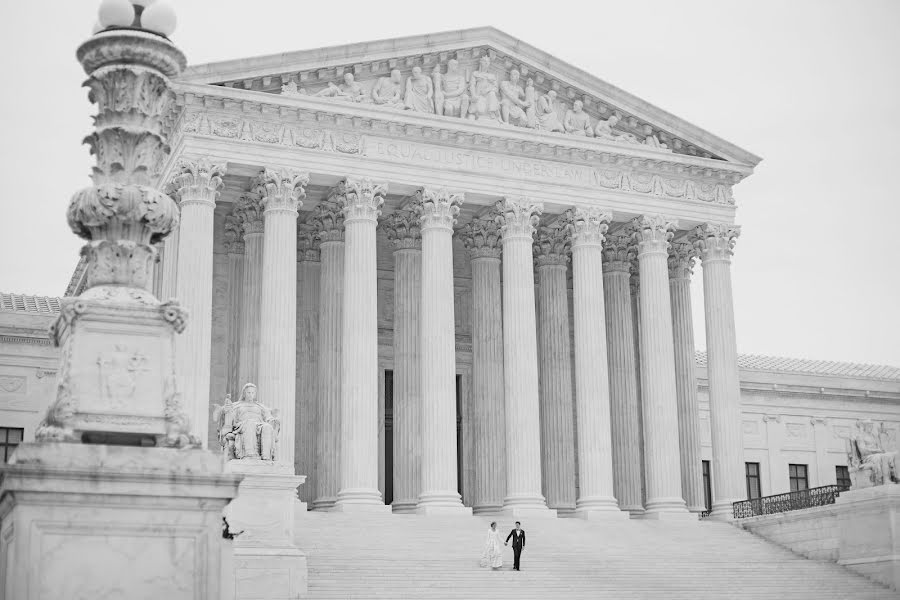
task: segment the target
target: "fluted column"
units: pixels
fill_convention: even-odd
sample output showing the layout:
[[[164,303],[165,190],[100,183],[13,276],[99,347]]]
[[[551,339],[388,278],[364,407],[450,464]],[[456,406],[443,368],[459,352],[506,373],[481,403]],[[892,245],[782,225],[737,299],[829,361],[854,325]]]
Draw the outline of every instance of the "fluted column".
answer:
[[[414,512],[421,490],[422,431],[421,424],[422,400],[420,350],[420,310],[422,290],[422,240],[419,225],[419,214],[412,210],[400,210],[391,214],[382,224],[394,246],[394,288],[393,333],[394,366],[393,373],[393,511],[399,513]]]
[[[420,339],[422,399],[421,429],[422,435],[422,486],[416,510],[420,514],[471,514],[471,508],[463,507],[457,484],[457,438],[456,434],[454,281],[452,235],[463,194],[442,189],[425,187],[421,192],[420,221],[422,241],[422,258]]]
[[[297,404],[295,444],[295,473],[308,477],[299,491],[301,501],[309,503],[314,501],[318,484],[318,463],[316,459],[318,443],[318,384],[320,276],[321,272],[320,249],[316,228],[308,222],[298,227],[297,264],[297,374],[296,378],[297,394]]]
[[[164,301],[177,297],[177,292],[176,288],[177,282],[177,262],[179,239],[179,229],[175,228],[169,236],[162,243],[163,247],[161,252],[160,265],[157,265],[161,271],[160,291],[158,297]]]
[[[682,494],[690,512],[705,512],[703,489],[699,403],[697,396],[696,366],[691,305],[690,284],[695,252],[690,243],[679,241],[670,243],[668,260],[670,293],[672,307],[673,335],[675,355],[676,389],[680,451]]]
[[[665,518],[671,516],[690,516],[681,495],[681,484],[673,339],[671,305],[668,282],[668,244],[676,224],[659,215],[637,217],[633,222],[640,276],[640,349],[641,387],[643,410],[646,486],[645,518]]]
[[[262,216],[262,204],[257,194],[251,192],[241,197],[233,211],[241,224],[245,250],[242,283],[239,344],[239,374],[235,391],[248,382],[258,383],[260,306],[263,265],[263,234],[264,224]]]
[[[264,237],[260,327],[259,389],[265,403],[274,410],[278,410],[281,421],[281,429],[274,460],[294,468],[296,383],[296,324],[297,308],[296,251],[298,207],[309,179],[309,174],[285,169],[280,170],[266,169],[257,177],[256,184],[264,206]]]
[[[225,248],[228,259],[228,286],[226,310],[227,319],[226,378],[226,393],[231,394],[233,399],[237,399],[237,395],[242,384],[238,381],[240,360],[240,335],[242,284],[244,275],[244,255],[245,249],[241,221],[233,212],[225,218]]]
[[[740,233],[739,226],[721,224],[704,224],[692,231],[692,241],[702,261],[709,389],[709,399],[712,451],[713,506],[711,516],[724,519],[733,518],[732,503],[744,499],[746,495],[743,455],[743,439],[741,421],[740,392],[730,265],[733,248]]]
[[[628,250],[632,239],[627,232],[620,231],[605,236],[603,247],[603,285],[607,339],[607,357],[610,388],[610,407],[614,494],[618,501],[620,509],[639,515],[644,512],[642,502],[640,420],[635,351],[635,329],[630,287],[631,254]]]
[[[487,217],[474,220],[462,228],[461,235],[471,261],[473,286],[472,383],[475,437],[474,442],[474,479],[473,510],[475,514],[494,513],[501,509],[506,490],[505,470],[506,466],[506,438],[502,433],[505,429],[504,368],[501,292],[501,246],[499,225],[494,218]]]
[[[317,229],[317,238],[320,244],[320,269],[318,376],[318,393],[316,435],[316,454],[317,476],[315,498],[312,504],[313,510],[328,510],[334,506],[340,488],[342,347],[344,288],[344,223],[343,210],[345,186],[342,182],[330,191],[328,199],[317,205],[313,222]]]
[[[377,221],[387,188],[366,179],[348,179],[344,198],[345,252],[343,328],[342,332],[341,451],[340,476],[341,486],[334,509],[341,511],[373,511],[390,510],[383,502],[378,486],[378,353],[376,231]]]
[[[629,284],[630,289],[633,324],[634,352],[635,362],[635,381],[638,403],[637,402],[638,411],[640,471],[640,489],[641,505],[645,504],[647,499],[646,486],[645,451],[644,439],[643,400],[641,390],[641,355],[640,346],[641,342],[640,291],[640,279],[635,247],[633,252],[628,253],[633,257],[631,262]]]
[[[504,377],[507,459],[506,464],[507,492],[502,509],[511,516],[555,516],[555,511],[548,510],[541,489],[540,409],[538,395],[537,350],[534,281],[532,250],[533,235],[542,206],[526,198],[507,198],[497,204],[501,226],[503,261],[503,309]]]
[[[575,509],[575,447],[573,426],[572,367],[567,280],[569,243],[567,230],[558,223],[553,226],[540,227],[533,249],[538,281],[538,313],[539,375],[541,439],[542,490],[548,506],[561,514],[571,514]]]
[[[603,241],[612,215],[595,207],[587,209],[577,208],[566,214],[572,236],[573,292],[576,396],[578,421],[579,491],[576,507],[576,515],[583,518],[627,518],[629,514],[619,510],[617,501],[614,496],[609,387],[604,296],[602,271]]]
[[[180,229],[190,233],[181,237],[177,261],[176,287],[181,301],[191,318],[182,335],[176,337],[176,370],[185,408],[192,425],[192,430],[200,439],[204,447],[208,446],[212,313],[213,248],[214,211],[216,199],[225,169],[224,165],[215,164],[205,159],[195,160],[183,159],[173,182],[181,207]]]

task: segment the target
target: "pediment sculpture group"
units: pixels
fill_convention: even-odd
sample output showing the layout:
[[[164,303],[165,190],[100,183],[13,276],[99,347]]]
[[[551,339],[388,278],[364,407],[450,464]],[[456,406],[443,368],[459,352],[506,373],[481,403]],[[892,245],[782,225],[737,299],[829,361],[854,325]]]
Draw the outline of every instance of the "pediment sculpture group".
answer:
[[[858,489],[900,483],[900,464],[898,464],[898,451],[889,449],[892,445],[891,441],[892,435],[885,428],[883,423],[877,426],[870,420],[864,420],[857,423],[855,430],[847,439],[848,453],[848,468],[852,489]],[[896,449],[896,439],[893,445]]]
[[[389,108],[531,128],[536,130],[603,139],[614,142],[646,146],[671,151],[656,135],[648,135],[642,140],[631,133],[615,130],[620,120],[616,114],[593,124],[581,100],[576,100],[560,121],[557,106],[557,92],[552,89],[541,95],[536,94],[533,79],[529,78],[522,85],[520,71],[510,70],[507,81],[500,81],[497,75],[490,70],[490,56],[480,57],[478,68],[467,78],[454,58],[448,61],[444,73],[437,64],[430,77],[424,74],[421,66],[415,66],[404,84],[400,70],[392,70],[389,77],[380,77],[369,94],[350,72],[345,73],[340,84],[331,83],[311,96],[355,103],[372,104]],[[292,81],[281,87],[284,95],[308,95]]]
[[[215,405],[213,420],[217,425],[218,440],[227,460],[235,459],[240,460],[246,459],[268,461],[274,461],[281,425],[278,411],[262,404],[259,400],[257,386],[251,382],[243,386],[237,402],[232,402],[230,394],[225,396],[224,405]]]

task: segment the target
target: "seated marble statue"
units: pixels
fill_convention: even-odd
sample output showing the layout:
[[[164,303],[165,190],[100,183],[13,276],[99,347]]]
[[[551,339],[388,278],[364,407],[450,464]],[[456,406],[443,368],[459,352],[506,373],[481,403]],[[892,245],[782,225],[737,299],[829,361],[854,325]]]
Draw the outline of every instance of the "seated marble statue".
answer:
[[[897,451],[890,451],[886,450],[888,436],[883,424],[876,430],[874,423],[867,419],[857,423],[856,430],[848,440],[848,455],[849,471],[853,488],[857,489],[900,482],[898,474]]]
[[[384,77],[380,78],[375,86],[372,90],[372,97],[374,104],[403,110],[404,106],[401,74],[399,70],[395,69],[390,72],[390,77]]]
[[[595,128],[595,137],[613,141],[617,141],[620,136],[619,132],[614,131],[615,126],[619,123],[620,119],[617,115],[613,114],[607,120],[599,119]]]
[[[490,61],[489,56],[482,56],[479,60],[479,68],[471,76],[469,83],[470,102],[468,115],[470,119],[496,121],[500,121],[500,103],[498,99],[499,87],[497,77],[489,71]]]
[[[564,125],[560,122],[555,103],[557,95],[556,91],[551,90],[539,97],[537,103],[535,111],[537,122],[536,124],[537,128],[543,131],[558,132],[565,132]]]
[[[657,149],[664,150],[668,150],[668,146],[664,143],[662,143],[656,135],[648,135],[644,140],[643,144]]]
[[[404,102],[406,108],[417,112],[434,113],[434,92],[432,80],[423,74],[420,66],[413,67],[411,76],[407,79],[406,86],[406,91]]]
[[[566,132],[573,135],[593,137],[593,129],[591,126],[589,115],[583,111],[583,104],[581,100],[576,100],[573,105],[573,109],[567,110],[563,124]]]
[[[523,88],[519,85],[520,73],[514,69],[509,74],[509,80],[500,83],[500,107],[501,121],[506,124],[527,125],[527,120],[526,110],[530,106],[524,98],[525,94]]]
[[[298,87],[297,83],[292,80],[287,83],[282,85],[281,91],[282,95],[292,96],[303,95],[307,94],[306,90]]]
[[[343,83],[336,85],[330,82],[327,87],[314,94],[318,97],[328,97],[351,102],[365,102],[365,93],[361,85],[354,81],[354,77],[352,73],[345,73],[343,77]]]
[[[276,410],[270,409],[259,402],[256,384],[248,383],[243,386],[238,402],[233,403],[227,394],[224,405],[216,405],[213,416],[218,425],[218,438],[227,459],[254,459],[270,461],[274,460],[276,447],[281,424]]]
[[[435,67],[432,75],[434,86],[435,112],[439,115],[459,117],[465,117],[468,113],[470,98],[466,92],[467,88],[467,82],[465,76],[459,72],[459,62],[455,59],[450,59],[447,63],[447,70],[446,74],[441,74],[439,65]]]

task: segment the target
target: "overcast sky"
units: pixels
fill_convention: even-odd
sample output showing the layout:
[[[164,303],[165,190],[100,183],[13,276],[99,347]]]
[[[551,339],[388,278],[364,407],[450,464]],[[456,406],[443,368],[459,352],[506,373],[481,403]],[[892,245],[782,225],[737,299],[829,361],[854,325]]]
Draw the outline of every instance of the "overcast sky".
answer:
[[[377,39],[491,25],[575,65],[764,158],[754,174],[734,189],[742,231],[732,267],[739,352],[900,365],[900,177],[900,1],[743,1],[514,2],[500,1],[403,2],[174,0],[180,24],[174,38],[193,64]],[[66,226],[65,209],[73,192],[89,184],[90,157],[80,141],[90,131],[92,108],[81,85],[85,77],[74,57],[75,47],[89,35],[99,0],[58,0],[54,2],[0,2],[0,54],[5,82],[0,104],[3,120],[0,169],[4,195],[0,217],[0,291],[61,296],[76,262],[81,241]],[[697,348],[703,348],[701,268],[696,268],[693,288]]]

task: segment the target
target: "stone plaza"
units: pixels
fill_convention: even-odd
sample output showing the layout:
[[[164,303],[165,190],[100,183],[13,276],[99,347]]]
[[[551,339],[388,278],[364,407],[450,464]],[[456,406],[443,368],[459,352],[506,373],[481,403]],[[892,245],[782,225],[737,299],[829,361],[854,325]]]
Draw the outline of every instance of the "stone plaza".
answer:
[[[900,419],[900,368],[738,356],[730,269],[740,236],[733,191],[761,158],[494,28],[479,28],[185,67],[160,4],[104,1],[98,30],[78,51],[100,113],[90,141],[98,162],[93,186],[77,194],[68,213],[71,227],[89,242],[63,299],[0,294],[0,429],[23,442],[3,478],[0,518],[6,558],[14,546],[34,558],[26,577],[4,570],[6,598],[52,597],[84,543],[104,555],[104,540],[58,523],[50,528],[61,549],[56,558],[40,555],[41,534],[26,534],[48,501],[57,521],[86,519],[90,507],[108,514],[128,550],[149,535],[154,556],[138,584],[87,576],[77,598],[119,586],[145,598],[168,568],[181,577],[168,587],[170,597],[348,597],[313,594],[317,577],[332,582],[315,555],[329,556],[328,537],[368,526],[412,549],[419,540],[399,514],[423,514],[422,523],[481,525],[493,518],[527,523],[578,548],[584,543],[566,516],[625,539],[686,538],[684,548],[728,552],[736,502],[881,474],[838,500],[877,496],[868,529],[897,507],[893,448]],[[179,529],[164,516],[166,506],[190,523],[195,567],[162,567],[165,541]],[[702,280],[706,352],[695,351],[691,281]],[[879,420],[883,438],[847,457],[866,418]],[[340,542],[332,550],[365,563],[373,548]],[[861,577],[847,584],[874,599],[890,595]],[[830,565],[820,581],[837,595],[844,571]],[[703,549],[701,527],[715,527],[716,547]],[[856,569],[886,586],[898,583],[878,570]],[[161,525],[148,534],[138,512],[144,508]],[[34,487],[48,469],[65,483]],[[61,497],[61,490],[87,499],[84,509]],[[350,572],[335,593],[355,589]],[[860,563],[875,560],[855,545]],[[224,514],[226,543],[217,541]],[[38,585],[38,568],[53,574]],[[797,572],[816,566],[797,559]],[[50,339],[40,330],[53,319]]]

